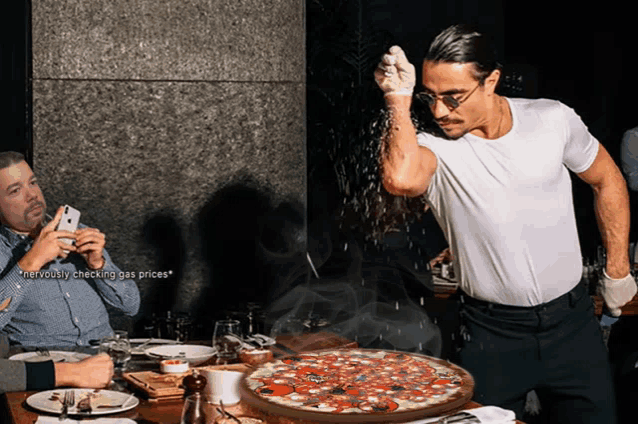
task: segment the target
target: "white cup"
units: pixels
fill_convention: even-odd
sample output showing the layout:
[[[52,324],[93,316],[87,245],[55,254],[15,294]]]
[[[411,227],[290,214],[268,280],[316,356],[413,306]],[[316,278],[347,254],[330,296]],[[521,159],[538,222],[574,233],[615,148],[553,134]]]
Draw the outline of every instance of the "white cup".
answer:
[[[222,370],[211,370],[203,369],[199,372],[206,378],[207,383],[204,389],[204,393],[206,400],[214,404],[220,404],[220,399],[226,405],[232,405],[240,402],[240,391],[239,393],[240,382],[244,374],[242,372]]]

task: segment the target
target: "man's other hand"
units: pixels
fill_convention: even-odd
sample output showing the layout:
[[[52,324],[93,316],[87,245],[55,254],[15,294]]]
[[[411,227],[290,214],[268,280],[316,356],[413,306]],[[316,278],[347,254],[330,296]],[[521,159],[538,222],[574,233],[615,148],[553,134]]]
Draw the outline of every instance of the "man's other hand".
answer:
[[[621,307],[623,306],[633,299],[638,290],[636,283],[631,273],[624,278],[620,279],[613,279],[608,276],[605,270],[601,275],[598,290],[599,295],[603,297],[604,301],[612,316],[617,317],[621,315]]]
[[[109,355],[102,353],[95,356],[92,356],[76,363],[67,363],[63,362],[54,364],[55,370],[55,383],[56,387],[65,386],[70,386],[84,388],[103,388],[109,385],[113,376],[113,363]]]
[[[105,244],[105,234],[94,228],[81,228],[76,231],[76,251],[82,255],[91,269],[101,269],[104,265],[103,251]]]

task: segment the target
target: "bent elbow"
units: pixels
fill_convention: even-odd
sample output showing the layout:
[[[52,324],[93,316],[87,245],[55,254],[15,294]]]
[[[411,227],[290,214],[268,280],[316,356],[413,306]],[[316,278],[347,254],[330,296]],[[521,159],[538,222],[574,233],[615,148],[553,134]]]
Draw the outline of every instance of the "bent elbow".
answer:
[[[418,184],[408,181],[388,176],[384,176],[383,181],[383,185],[386,190],[389,193],[395,196],[399,196],[416,197],[423,195],[426,191],[426,186]]]

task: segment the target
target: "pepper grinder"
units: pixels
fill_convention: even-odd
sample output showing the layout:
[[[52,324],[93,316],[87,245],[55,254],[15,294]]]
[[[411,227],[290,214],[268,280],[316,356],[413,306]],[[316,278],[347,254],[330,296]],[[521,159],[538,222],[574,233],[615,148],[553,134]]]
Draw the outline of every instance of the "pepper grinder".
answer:
[[[207,420],[207,416],[204,407],[205,403],[202,396],[202,392],[207,382],[205,377],[201,375],[197,369],[193,369],[191,374],[185,377],[182,383],[185,388],[185,395],[186,397],[182,413],[180,424],[206,424]]]

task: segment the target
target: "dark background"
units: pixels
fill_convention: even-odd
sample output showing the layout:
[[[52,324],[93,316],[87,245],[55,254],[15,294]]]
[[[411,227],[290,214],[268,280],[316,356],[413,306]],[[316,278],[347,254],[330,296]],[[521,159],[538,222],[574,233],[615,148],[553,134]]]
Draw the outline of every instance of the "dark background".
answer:
[[[380,127],[370,128],[372,123],[377,122],[383,109],[383,98],[371,75],[381,55],[394,43],[402,46],[418,70],[429,43],[438,32],[454,23],[474,24],[493,34],[504,59],[506,76],[512,72],[523,77],[518,95],[524,97],[542,97],[560,100],[576,110],[590,129],[618,162],[619,144],[623,131],[638,125],[635,112],[636,87],[630,72],[635,46],[629,14],[626,10],[600,7],[557,8],[549,1],[536,2],[529,8],[513,2],[464,0],[441,2],[401,0],[388,1],[372,0],[308,0],[306,4],[308,101],[307,106],[308,140],[308,223],[315,230],[314,237],[322,239],[331,231],[316,223],[322,221],[339,222],[339,229],[352,229],[354,234],[367,236],[384,222],[391,221],[386,227],[402,228],[404,233],[414,233],[415,229],[426,228],[425,237],[418,237],[427,256],[433,255],[446,244],[429,213],[410,229],[401,226],[423,206],[416,201],[395,202],[394,215],[369,212],[393,201],[381,189],[369,190],[370,185],[378,185],[374,150]],[[21,150],[31,157],[31,119],[29,19],[30,1],[17,1],[3,5],[0,46],[0,75],[2,130],[1,147]],[[574,177],[574,190],[578,224],[584,256],[592,257],[600,242],[593,209],[593,197],[590,187]],[[372,194],[378,194],[384,200],[371,202]],[[636,230],[632,228],[631,240],[636,240]],[[321,262],[323,253],[314,258]],[[632,205],[637,202],[632,192]]]
[[[31,93],[30,82],[31,74],[30,51],[30,1],[20,0],[13,2],[8,2],[2,5],[0,15],[0,112],[2,128],[0,139],[0,146],[4,149],[18,150],[26,154],[29,164],[32,158],[31,139]]]
[[[318,191],[325,191],[320,182],[332,178],[329,174],[314,175],[318,168],[327,169],[326,163],[336,162],[325,152],[327,145],[335,145],[335,132],[354,127],[348,142],[336,140],[343,153],[334,155],[343,158],[358,143],[365,145],[370,142],[357,134],[366,133],[357,115],[364,115],[364,123],[374,121],[383,104],[380,91],[374,83],[372,73],[382,54],[393,44],[400,45],[417,69],[417,91],[420,79],[420,65],[430,43],[439,32],[450,25],[460,23],[472,24],[493,35],[505,65],[504,75],[515,73],[523,78],[518,91],[502,93],[514,97],[547,98],[559,100],[571,107],[579,114],[592,133],[607,149],[619,165],[619,144],[623,132],[638,125],[635,109],[636,88],[630,71],[635,48],[629,17],[626,10],[582,5],[575,9],[547,1],[536,2],[527,6],[517,2],[493,1],[463,1],[429,2],[405,0],[387,1],[359,1],[318,0],[307,2],[308,56],[308,105],[309,197],[310,204]],[[593,194],[591,188],[572,174],[575,205],[583,256],[593,257],[600,240],[593,210]],[[336,159],[345,163],[350,175],[357,174],[363,156],[355,161]],[[439,236],[433,236],[432,249],[440,244]],[[350,202],[355,195],[340,194]],[[358,187],[367,184],[370,179],[363,178]],[[632,228],[631,240],[636,240],[636,230]],[[332,96],[332,102],[325,101],[326,93]],[[331,134],[325,127],[336,128]],[[360,59],[353,67],[353,57]],[[632,205],[637,202],[632,192]],[[406,203],[406,209],[415,210]]]

